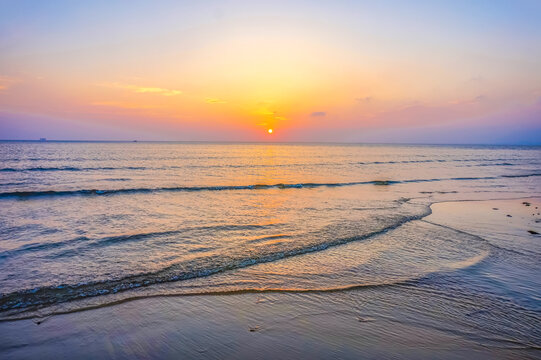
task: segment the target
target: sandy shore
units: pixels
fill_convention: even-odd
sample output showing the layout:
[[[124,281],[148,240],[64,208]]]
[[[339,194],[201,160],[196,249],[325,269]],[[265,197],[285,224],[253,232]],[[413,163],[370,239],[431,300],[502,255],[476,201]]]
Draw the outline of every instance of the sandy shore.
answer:
[[[476,314],[470,310],[464,317],[450,317],[450,313],[463,311],[453,298],[440,295],[434,302],[428,289],[405,285],[390,287],[359,289],[327,293],[285,293],[153,298],[137,300],[87,311],[55,316],[38,320],[23,320],[0,323],[0,354],[3,359],[141,358],[292,359],[319,359],[330,358],[353,359],[365,358],[370,359],[395,358],[494,359],[541,358],[541,339],[535,334],[526,340],[491,333],[489,329],[477,329],[468,322]],[[439,203],[432,206],[433,214],[423,220],[471,233],[488,240],[495,239],[517,252],[528,245],[531,251],[540,251],[541,237],[534,232],[541,232],[540,216],[541,200],[531,199]],[[513,264],[507,264],[505,269],[481,264],[464,275],[487,286],[499,287],[486,279],[497,277],[499,281],[512,283],[511,290],[524,294],[525,302],[532,297],[532,322],[540,318],[537,281],[529,279],[522,281],[505,278],[505,273],[514,274]],[[481,299],[471,298],[469,306],[483,312]],[[528,324],[514,324],[523,332],[528,333]],[[433,311],[429,314],[422,311],[421,302]],[[524,277],[524,269],[517,269]]]

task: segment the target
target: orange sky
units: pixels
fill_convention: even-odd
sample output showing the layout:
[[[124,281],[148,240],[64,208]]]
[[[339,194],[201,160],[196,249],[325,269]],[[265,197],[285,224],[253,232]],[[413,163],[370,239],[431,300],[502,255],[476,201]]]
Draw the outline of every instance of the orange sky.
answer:
[[[0,126],[5,138],[32,138],[41,135],[51,138],[181,140],[376,141],[395,140],[396,134],[404,133],[404,141],[418,138],[427,143],[437,131],[458,133],[467,128],[481,132],[487,127],[499,129],[502,137],[510,129],[538,131],[541,75],[539,71],[541,32],[534,22],[541,7],[529,1],[503,2],[490,8],[468,2],[443,5],[420,1],[408,6],[399,2],[366,3],[362,2],[274,2],[253,4],[249,2],[210,2],[203,4],[160,2],[151,6],[145,2],[77,4],[60,2],[35,5],[23,1],[10,3],[1,16],[2,29],[0,69]]]

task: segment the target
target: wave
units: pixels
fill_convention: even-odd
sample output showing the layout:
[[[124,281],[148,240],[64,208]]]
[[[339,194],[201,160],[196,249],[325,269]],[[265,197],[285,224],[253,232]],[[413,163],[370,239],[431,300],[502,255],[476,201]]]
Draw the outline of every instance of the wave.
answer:
[[[251,288],[224,290],[191,291],[183,292],[174,292],[153,294],[135,295],[104,303],[76,307],[69,309],[52,311],[45,315],[42,313],[25,312],[0,318],[0,322],[19,320],[36,319],[42,319],[36,324],[40,324],[47,318],[54,315],[62,315],[81,312],[96,309],[114,306],[138,300],[157,298],[188,297],[203,296],[222,296],[247,294],[296,293],[334,293],[360,289],[371,289],[401,286],[406,287],[415,286],[419,280],[413,279],[399,281],[362,284],[354,284],[342,286],[314,288]]]
[[[504,162],[502,163],[485,163],[473,165],[467,165],[470,166],[474,167],[476,166],[480,167],[491,166],[514,166],[517,164],[507,163],[509,162]]]
[[[133,188],[105,189],[101,190],[95,189],[59,190],[27,191],[0,192],[0,198],[28,198],[52,196],[86,196],[109,195],[144,193],[169,192],[186,192],[209,191],[253,190],[276,189],[296,189],[307,188],[330,187],[339,187],[361,185],[368,185],[385,186],[399,184],[450,181],[461,181],[492,180],[508,178],[524,178],[541,176],[541,172],[528,174],[507,175],[480,177],[465,177],[443,178],[396,180],[380,180],[334,183],[295,183],[289,184],[285,183],[269,184],[239,185],[207,186],[181,186],[169,187],[147,188]]]
[[[361,241],[397,228],[406,223],[426,217],[431,213],[431,209],[427,206],[422,213],[403,217],[394,223],[382,228],[359,236],[335,239],[325,242],[288,250],[275,252],[256,257],[238,257],[216,256],[203,263],[196,259],[187,263],[174,264],[154,272],[131,275],[121,278],[75,284],[63,284],[56,286],[47,286],[24,290],[0,295],[0,311],[21,310],[30,310],[40,307],[86,298],[117,293],[133,289],[164,283],[176,282],[196,278],[205,277],[215,274],[263,263],[273,262],[282,259],[319,251],[354,241]],[[104,241],[114,240],[110,238]]]
[[[237,288],[229,289],[227,288],[215,290],[211,289],[203,290],[198,289],[179,292],[173,292],[149,294],[140,294],[132,293],[127,296],[102,303],[94,304],[78,304],[77,306],[69,308],[57,308],[45,314],[40,311],[37,313],[32,308],[25,311],[10,314],[5,317],[0,317],[0,322],[7,321],[41,318],[38,324],[44,321],[50,316],[81,312],[106,307],[114,306],[132,301],[155,298],[183,297],[206,296],[221,296],[251,294],[288,293],[333,293],[342,292],[360,289],[373,289],[395,287],[404,287],[409,289],[413,288],[427,280],[431,279],[432,274],[428,274],[417,278],[406,278],[380,282],[366,283],[355,283],[339,286],[339,285],[324,287],[299,288],[271,287],[257,287]],[[439,271],[444,272],[455,269],[462,269],[474,266],[485,259],[489,252],[484,252],[480,254],[456,263],[449,268],[444,268]]]
[[[189,227],[180,229],[161,231],[153,231],[129,234],[116,235],[93,239],[83,236],[76,237],[71,239],[61,241],[46,243],[33,243],[24,245],[17,248],[0,252],[0,259],[10,258],[30,252],[55,250],[80,244],[84,247],[89,248],[93,247],[95,248],[104,247],[113,244],[135,241],[158,237],[176,235],[192,231],[209,230],[213,230],[217,231],[224,230],[243,230],[266,229],[273,227],[277,223],[269,223],[267,224],[225,224]],[[63,253],[54,255],[59,258]],[[78,250],[82,249],[79,246]]]
[[[70,245],[90,240],[90,239],[84,236],[80,236],[75,238],[63,241],[56,242],[50,243],[34,243],[25,245],[15,249],[0,252],[0,259],[4,259],[12,257],[22,253],[34,252],[59,248],[68,245]]]
[[[541,253],[531,250],[519,250],[513,249],[500,245],[495,244],[492,242],[484,238],[474,234],[445,225],[423,219],[422,221],[429,224],[454,231],[463,234],[477,238],[479,241],[484,243],[497,252],[504,252],[511,253],[514,255],[524,256],[529,258],[533,255],[537,256],[541,256]]]
[[[38,172],[61,171],[68,171],[75,172],[79,171],[108,170],[146,170],[146,167],[136,167],[132,166],[122,167],[71,167],[65,166],[67,167],[40,167],[18,168],[0,168],[0,172]]]
[[[287,288],[283,287],[263,287],[231,288],[233,289],[225,288],[216,290],[210,289],[202,290],[198,289],[190,290],[185,290],[181,292],[172,292],[149,294],[141,294],[133,293],[121,298],[117,298],[106,302],[95,304],[79,304],[74,307],[56,308],[44,315],[40,310],[31,308],[17,313],[12,313],[0,319],[0,322],[7,321],[37,318],[41,318],[41,322],[49,316],[80,312],[105,307],[113,306],[132,301],[153,298],[182,297],[205,296],[219,296],[249,294],[284,293],[331,293],[349,291],[359,289],[371,289],[393,287],[415,287],[423,282],[432,278],[433,274],[431,273],[420,277],[397,279],[382,282],[356,283],[323,287],[297,288],[291,287]],[[490,254],[487,250],[480,254],[455,263],[438,271],[439,273],[444,272],[472,267],[478,264],[482,261]],[[470,235],[476,238],[478,236]],[[35,310],[39,311],[37,314]]]
[[[64,171],[68,172],[91,171],[128,170],[163,170],[189,168],[240,168],[269,167],[287,167],[310,166],[328,166],[359,165],[376,165],[399,164],[436,163],[461,162],[482,162],[479,164],[465,165],[469,167],[500,166],[512,166],[517,165],[505,161],[533,161],[537,159],[489,159],[483,158],[481,159],[437,159],[415,160],[378,161],[327,163],[314,163],[270,164],[233,164],[193,165],[189,164],[183,165],[173,165],[158,167],[136,166],[123,166],[115,167],[111,166],[97,167],[75,167],[71,166],[49,167],[44,167],[40,166],[19,168],[11,167],[0,168],[0,172],[45,172]],[[56,162],[62,159],[55,159]],[[18,159],[12,159],[14,162]]]
[[[535,159],[526,159],[508,158],[510,159],[502,158],[492,159],[482,158],[479,159],[437,159],[415,160],[406,160],[384,161],[357,162],[355,164],[365,165],[382,164],[401,164],[434,163],[461,162],[485,162],[484,164],[472,165],[468,166],[510,166],[515,165],[506,161],[520,161],[537,160]],[[492,162],[500,162],[498,163],[490,163]]]

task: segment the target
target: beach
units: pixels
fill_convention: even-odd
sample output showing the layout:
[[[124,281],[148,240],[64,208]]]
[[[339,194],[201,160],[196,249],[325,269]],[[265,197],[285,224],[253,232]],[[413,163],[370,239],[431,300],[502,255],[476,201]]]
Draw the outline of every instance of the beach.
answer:
[[[62,359],[541,359],[541,25],[541,1],[524,0],[482,1],[264,1],[119,1],[20,0],[0,2],[0,360]]]
[[[185,296],[165,295],[143,298],[61,315],[0,323],[0,348],[5,359],[56,358],[209,358],[297,359],[330,358],[352,359],[362,358],[457,359],[461,358],[498,359],[539,358],[541,346],[539,288],[539,262],[491,262],[485,257],[460,265],[459,269],[433,273],[421,279],[392,286],[360,287],[350,289],[306,292],[284,291],[234,294]],[[538,214],[541,203],[539,197],[507,200],[440,202],[432,205],[432,214],[420,220],[466,232],[496,245],[486,257],[528,246],[531,251],[539,251],[541,247],[540,237],[527,231],[541,231]],[[452,294],[436,285],[443,283],[454,289]],[[504,293],[512,293],[514,302],[505,302]]]
[[[225,358],[460,358],[472,353],[479,358],[534,358],[539,356],[541,307],[539,295],[540,246],[540,150],[536,147],[322,144],[279,144],[46,142],[0,142],[0,292],[0,352],[3,358]]]

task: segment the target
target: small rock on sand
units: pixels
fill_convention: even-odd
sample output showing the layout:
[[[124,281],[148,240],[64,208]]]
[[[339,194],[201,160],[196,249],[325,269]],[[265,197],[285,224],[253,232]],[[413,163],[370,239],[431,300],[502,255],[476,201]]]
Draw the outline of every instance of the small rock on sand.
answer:
[[[370,322],[375,321],[375,319],[367,317],[362,317],[358,316],[357,319],[360,322]]]
[[[41,324],[49,318],[47,317],[39,317],[41,318],[36,318],[32,320],[36,325],[40,325]]]
[[[528,230],[529,233],[533,235],[537,235],[540,234],[536,231],[532,230]]]

